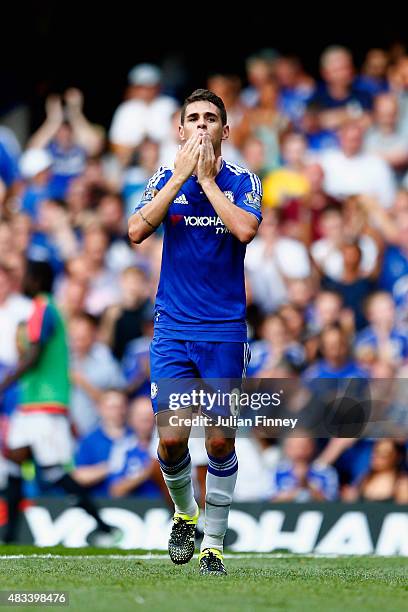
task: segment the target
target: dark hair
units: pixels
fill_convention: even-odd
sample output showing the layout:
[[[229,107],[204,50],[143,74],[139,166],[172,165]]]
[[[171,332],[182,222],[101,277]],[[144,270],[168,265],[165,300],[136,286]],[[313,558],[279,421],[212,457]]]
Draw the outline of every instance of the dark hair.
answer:
[[[72,320],[75,321],[80,321],[85,322],[95,329],[96,329],[99,323],[98,318],[95,316],[85,311],[81,311],[74,316]]]
[[[46,261],[37,261],[29,260],[27,265],[27,269],[26,273],[27,275],[35,285],[35,287],[38,292],[51,293],[53,285],[54,279],[54,273],[52,268],[50,264]]]
[[[187,106],[195,102],[202,101],[207,101],[212,103],[219,109],[222,123],[224,127],[227,123],[227,115],[224,103],[222,99],[214,93],[206,89],[197,89],[189,96],[185,100],[181,108],[181,124],[184,124],[185,114]]]
[[[338,321],[335,322],[330,324],[324,327],[321,331],[319,335],[320,341],[320,345],[322,345],[324,337],[329,333],[334,332],[332,331],[339,333],[344,340],[349,344],[348,338],[344,330],[341,325]]]
[[[339,203],[340,204],[333,202],[329,204],[321,211],[321,215],[325,215],[333,213],[340,215],[342,215],[343,212],[341,204]]]

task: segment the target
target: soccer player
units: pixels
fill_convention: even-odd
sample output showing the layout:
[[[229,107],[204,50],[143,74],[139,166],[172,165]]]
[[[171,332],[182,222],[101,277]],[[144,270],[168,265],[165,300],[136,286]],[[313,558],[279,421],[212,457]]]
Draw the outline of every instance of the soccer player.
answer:
[[[140,243],[157,229],[160,224],[164,223],[164,239],[161,273],[155,308],[155,331],[151,346],[151,372],[153,408],[157,416],[163,408],[156,400],[161,379],[205,378],[242,379],[249,357],[245,319],[244,259],[246,246],[256,235],[261,218],[261,183],[258,177],[247,170],[221,159],[221,144],[229,135],[225,106],[220,98],[208,90],[199,89],[186,99],[181,110],[180,138],[183,144],[176,157],[174,169],[161,167],[150,180],[140,203],[129,220],[129,237],[135,243]],[[233,435],[226,435],[217,427],[206,427],[206,447],[209,461],[207,475],[204,532],[200,555],[200,574],[222,575],[226,573],[223,563],[223,542],[238,469]],[[178,432],[161,425],[158,418],[159,441],[158,456],[164,479],[175,506],[172,531],[169,542],[169,554],[175,564],[187,563],[193,557],[195,530],[198,518],[198,507],[194,498],[191,477],[191,461],[188,448],[189,429],[181,427]]]
[[[69,385],[68,349],[64,322],[50,295],[53,281],[53,271],[47,262],[29,262],[25,282],[26,293],[33,298],[33,311],[27,323],[25,338],[20,338],[20,345],[25,344],[16,370],[0,382],[0,394],[15,381],[19,380],[19,407],[11,418],[5,453],[9,472],[7,488],[8,522],[2,541],[9,543],[15,540],[19,520],[18,506],[22,498],[21,464],[28,459],[33,458],[39,470],[43,483],[50,486],[57,485],[78,498],[78,504],[96,519],[97,529],[95,543],[102,545],[114,544],[119,532],[104,522],[85,489],[70,476],[65,466],[71,462],[72,455],[70,426],[67,417],[69,398]]]

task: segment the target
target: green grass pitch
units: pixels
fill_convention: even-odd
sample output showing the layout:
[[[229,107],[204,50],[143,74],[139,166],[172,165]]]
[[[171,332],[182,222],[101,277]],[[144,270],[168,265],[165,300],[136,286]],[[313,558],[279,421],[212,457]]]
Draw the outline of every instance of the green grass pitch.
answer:
[[[408,609],[408,558],[359,557],[325,558],[288,555],[240,555],[226,559],[227,577],[199,577],[197,559],[193,559],[188,565],[179,567],[173,565],[165,554],[158,554],[146,559],[146,551],[130,551],[56,548],[48,549],[2,546],[0,550],[0,590],[68,591],[70,599],[69,607],[58,607],[70,611],[101,611],[120,612],[140,610],[167,612],[198,612],[282,610],[354,611],[377,610],[395,612]],[[14,608],[7,606],[0,606],[5,610]],[[35,606],[37,610],[51,608]]]

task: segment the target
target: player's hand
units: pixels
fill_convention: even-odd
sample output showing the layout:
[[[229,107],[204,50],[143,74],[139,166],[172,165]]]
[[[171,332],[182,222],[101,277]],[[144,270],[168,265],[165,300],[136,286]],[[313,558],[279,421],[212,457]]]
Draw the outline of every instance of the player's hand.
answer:
[[[220,170],[221,158],[216,159],[213,146],[209,134],[203,134],[202,140],[197,168],[197,175],[198,181],[201,185],[207,179],[213,180]]]
[[[176,157],[174,175],[185,181],[192,175],[198,162],[200,151],[200,146],[202,135],[197,133],[190,137],[179,151]]]

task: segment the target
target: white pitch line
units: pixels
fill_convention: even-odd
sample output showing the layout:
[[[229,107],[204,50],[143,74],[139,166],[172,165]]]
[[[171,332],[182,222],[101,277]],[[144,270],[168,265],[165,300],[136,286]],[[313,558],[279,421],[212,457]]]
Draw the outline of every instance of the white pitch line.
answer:
[[[22,554],[8,555],[0,555],[0,560],[23,559],[38,559],[42,560],[63,559],[89,560],[93,559],[126,560],[154,560],[158,559],[165,560],[169,560],[168,556],[164,554],[158,554],[154,553],[142,554],[117,555],[113,554],[105,555],[63,555],[48,553],[43,554],[32,554],[26,555]],[[330,558],[351,557],[358,557],[362,555],[348,555],[330,554],[308,553],[303,554],[283,553],[258,553],[232,554],[226,553],[224,556],[225,559],[270,559],[293,558],[300,557],[330,559]],[[198,553],[193,557],[198,559]]]

